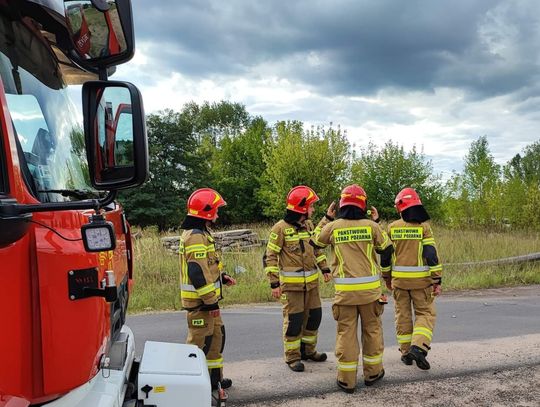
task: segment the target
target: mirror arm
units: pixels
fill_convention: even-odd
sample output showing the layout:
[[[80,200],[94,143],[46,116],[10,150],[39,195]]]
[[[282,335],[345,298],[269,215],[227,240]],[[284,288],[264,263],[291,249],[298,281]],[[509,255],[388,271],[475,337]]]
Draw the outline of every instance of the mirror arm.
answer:
[[[4,202],[0,201],[0,216],[18,216],[24,214],[38,212],[58,211],[67,210],[77,210],[94,209],[97,213],[102,208],[110,204],[116,199],[117,191],[110,191],[103,199],[95,199],[83,201],[73,202],[43,203],[39,204],[21,204],[15,203],[11,200]]]
[[[100,67],[98,70],[99,80],[106,81],[108,80],[108,72],[106,67]]]
[[[99,208],[102,208],[110,204],[115,200],[117,196],[117,191],[115,190],[111,190],[113,191],[109,191],[107,195],[103,198],[98,200],[99,202]]]

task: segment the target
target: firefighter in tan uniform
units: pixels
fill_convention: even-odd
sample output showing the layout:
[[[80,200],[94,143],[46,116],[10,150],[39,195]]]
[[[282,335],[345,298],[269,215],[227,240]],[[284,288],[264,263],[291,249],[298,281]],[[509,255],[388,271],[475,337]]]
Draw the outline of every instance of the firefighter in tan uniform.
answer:
[[[342,191],[337,219],[333,221],[334,203],[329,208],[327,214],[321,221],[317,227],[312,241],[315,246],[320,247],[332,246],[334,257],[332,269],[335,286],[335,297],[332,309],[334,318],[337,322],[337,332],[335,353],[337,360],[337,385],[347,393],[354,393],[357,382],[357,373],[359,353],[362,349],[362,358],[364,382],[368,387],[384,377],[383,360],[383,336],[381,318],[385,301],[382,295],[380,269],[376,256],[376,252],[381,255],[381,265],[386,266],[390,265],[393,248],[386,234],[376,222],[366,217],[367,197],[365,191],[359,185],[350,185]],[[358,316],[361,324],[361,347],[358,341]],[[378,220],[377,210],[372,207],[372,218]]]
[[[410,365],[415,361],[419,368],[425,370],[430,369],[430,365],[426,358],[432,339],[436,316],[434,297],[441,293],[441,280],[442,266],[438,258],[435,242],[430,225],[426,222],[429,218],[416,191],[411,188],[405,188],[396,196],[395,205],[401,219],[389,224],[389,234],[395,248],[391,267],[383,268],[383,273],[388,289],[393,290],[393,295],[395,302],[395,315],[397,339],[400,346],[402,363]]]
[[[184,231],[180,238],[181,292],[182,305],[187,311],[188,334],[187,343],[196,345],[205,353],[213,390],[218,388],[218,384],[224,389],[232,386],[232,381],[223,377],[223,360],[222,353],[225,342],[225,328],[222,321],[218,302],[221,298],[222,285],[232,285],[236,283],[234,279],[221,271],[221,263],[214,244],[214,240],[208,229],[209,225],[217,219],[218,208],[227,204],[216,191],[209,188],[204,188],[195,191],[188,199],[188,214],[181,227]]]
[[[304,186],[297,186],[290,191],[287,198],[287,211],[285,217],[273,226],[268,241],[267,249],[263,261],[263,265],[271,286],[273,298],[281,298],[283,305],[283,335],[285,360],[290,369],[296,372],[304,371],[304,365],[300,360],[309,360],[321,363],[327,359],[327,354],[316,352],[317,335],[322,316],[322,311],[319,290],[319,273],[317,265],[322,272],[325,282],[330,281],[330,271],[326,263],[326,256],[318,249],[309,244],[314,228],[312,223],[309,219],[313,212],[313,204],[320,200],[311,188]]]

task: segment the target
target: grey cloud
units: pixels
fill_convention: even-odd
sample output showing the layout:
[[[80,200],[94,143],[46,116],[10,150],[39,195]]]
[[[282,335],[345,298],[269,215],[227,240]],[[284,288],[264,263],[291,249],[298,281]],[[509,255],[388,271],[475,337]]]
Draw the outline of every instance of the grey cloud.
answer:
[[[257,105],[256,101],[246,100],[245,102],[250,112],[256,114],[262,115],[265,119],[271,123],[281,120],[299,120],[317,124],[339,123],[343,128],[352,127],[360,127],[364,125],[368,122],[374,122],[383,123],[386,125],[398,124],[405,125],[412,125],[418,119],[409,113],[405,108],[387,107],[363,101],[322,98],[312,98],[304,101],[300,100],[293,108],[289,107],[285,115],[279,105]]]
[[[224,2],[192,0],[177,2],[158,0],[134,0],[137,40],[154,42],[150,57],[155,61],[156,69],[163,73],[175,71],[196,78],[218,75],[245,75],[268,63],[275,67],[273,74],[301,82],[327,95],[343,94],[350,95],[371,93],[388,86],[425,90],[438,86],[464,87],[481,96],[506,93],[530,85],[530,73],[538,69],[538,19],[540,4],[533,1],[512,2],[484,0],[479,1],[459,0],[448,2],[417,0],[398,2],[388,0],[373,2],[347,1],[288,1],[256,2],[236,0]],[[511,45],[516,52],[512,56],[503,53],[505,45]],[[313,66],[307,59],[314,54],[320,61]]]
[[[260,114],[270,123],[280,120],[296,119],[312,123],[340,123],[343,128],[363,127],[368,121],[383,125],[413,125],[417,119],[409,113],[407,106],[388,108],[352,99],[348,96],[374,95],[383,90],[394,89],[394,95],[407,90],[430,92],[438,86],[464,89],[463,98],[445,106],[436,120],[450,130],[438,139],[441,153],[433,157],[436,168],[444,171],[461,170],[462,158],[472,140],[487,134],[495,157],[506,160],[537,136],[536,126],[540,119],[540,2],[533,0],[457,0],[448,2],[427,0],[327,1],[306,0],[257,2],[248,0],[211,1],[207,0],[133,0],[137,42],[151,47],[144,47],[149,66],[141,68],[140,76],[146,86],[179,72],[189,81],[214,78],[217,85],[239,77],[249,80],[273,76],[301,84],[315,95],[294,105],[262,105],[255,94],[252,100],[243,100],[251,114]],[[451,130],[463,123],[473,126],[469,129]],[[505,98],[500,103],[492,100],[493,95]]]
[[[453,156],[442,154],[438,155],[426,155],[426,158],[431,161],[435,170],[437,174],[441,174],[444,180],[448,180],[451,176],[453,172],[460,173],[463,169],[463,161]]]

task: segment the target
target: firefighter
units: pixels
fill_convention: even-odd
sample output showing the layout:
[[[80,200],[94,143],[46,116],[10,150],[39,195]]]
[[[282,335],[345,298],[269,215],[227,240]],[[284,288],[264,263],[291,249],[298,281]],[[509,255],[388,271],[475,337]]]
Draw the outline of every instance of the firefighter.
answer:
[[[381,317],[386,302],[381,290],[380,266],[377,262],[376,252],[381,255],[381,265],[385,267],[391,264],[392,246],[387,235],[378,224],[378,212],[373,206],[370,220],[367,214],[367,197],[365,191],[359,185],[350,185],[343,189],[336,221],[335,216],[334,203],[331,204],[325,216],[317,226],[312,242],[314,246],[321,248],[331,245],[334,256],[333,275],[335,286],[335,296],[332,308],[333,316],[337,323],[337,332],[335,353],[337,360],[337,386],[347,393],[354,393],[357,382],[357,373],[359,353],[361,348],[364,380],[365,386],[370,386],[384,377],[383,360],[383,335]],[[358,341],[358,316],[361,324],[361,347]]]
[[[296,372],[303,372],[305,367],[301,360],[310,360],[316,362],[324,362],[328,355],[316,351],[317,335],[322,316],[322,311],[319,290],[319,274],[317,267],[322,271],[325,283],[330,280],[330,271],[326,262],[326,256],[317,248],[312,247],[309,243],[314,228],[310,218],[314,210],[313,204],[319,200],[315,192],[307,186],[296,186],[289,191],[286,202],[286,215],[272,227],[263,261],[263,265],[271,287],[273,297],[283,302],[283,336],[285,360],[290,369]]]
[[[192,193],[187,202],[188,213],[181,226],[183,230],[180,241],[181,289],[182,306],[187,310],[188,336],[187,343],[196,345],[205,353],[213,390],[217,388],[219,382],[224,390],[232,385],[232,380],[223,377],[223,360],[222,353],[225,342],[225,328],[222,321],[218,302],[222,297],[221,292],[223,284],[231,286],[236,283],[235,279],[223,272],[219,256],[216,252],[213,238],[208,227],[218,219],[218,209],[227,204],[220,194],[209,188],[201,188]]]
[[[395,197],[395,207],[402,218],[389,225],[390,238],[393,242],[395,249],[392,265],[382,272],[388,289],[393,291],[393,295],[395,302],[395,316],[397,340],[400,346],[402,362],[407,365],[412,365],[414,361],[421,370],[430,370],[430,365],[426,358],[427,354],[430,349],[436,317],[434,298],[442,292],[441,286],[442,278],[442,266],[439,260],[431,227],[427,222],[430,218],[422,203],[418,194],[413,188],[405,188]]]

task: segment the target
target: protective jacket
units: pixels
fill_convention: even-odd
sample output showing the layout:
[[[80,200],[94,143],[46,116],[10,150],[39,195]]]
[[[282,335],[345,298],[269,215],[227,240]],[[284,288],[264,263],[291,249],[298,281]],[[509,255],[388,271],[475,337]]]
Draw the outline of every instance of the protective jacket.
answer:
[[[427,222],[419,223],[407,222],[403,219],[399,219],[389,225],[388,231],[395,248],[391,266],[383,268],[383,278],[392,278],[392,286],[405,290],[426,288],[434,284],[441,284],[442,266],[439,260],[431,227]]]
[[[221,290],[222,286],[220,266],[220,260],[215,248],[214,239],[208,231],[197,229],[190,229],[183,232],[180,241],[181,289],[181,293],[182,305],[185,309],[206,311],[220,308],[218,302],[221,298]]]
[[[367,219],[338,219],[331,222],[326,217],[321,220],[316,229],[312,241],[315,246],[322,248],[331,245],[335,255],[332,267],[336,293],[335,298],[335,304],[342,305],[358,305],[367,304],[378,300],[382,294],[380,277],[381,269],[377,261],[376,252],[386,254],[381,257],[381,264],[387,268],[390,264],[391,243],[386,234],[377,223]]]
[[[329,272],[326,260],[326,256],[319,248],[315,248],[308,243],[314,231],[313,224],[309,219],[302,224],[288,224],[285,220],[281,220],[273,226],[269,236],[266,252],[263,261],[264,268],[272,288],[281,287],[283,291],[299,291],[310,290],[318,286],[319,275],[317,266],[324,272]]]
[[[383,373],[383,354],[384,348],[381,317],[384,307],[379,301],[381,297],[381,271],[376,258],[376,252],[381,253],[381,261],[385,266],[390,264],[392,246],[386,234],[376,222],[363,218],[346,219],[342,218],[330,222],[327,216],[318,224],[312,243],[321,248],[331,244],[334,255],[333,270],[335,296],[332,311],[337,324],[336,346],[335,351],[337,362],[337,379],[341,386],[350,391],[355,391],[360,350],[358,336],[358,318],[360,318],[363,372],[366,383],[376,380]],[[343,205],[344,209],[350,205]]]

